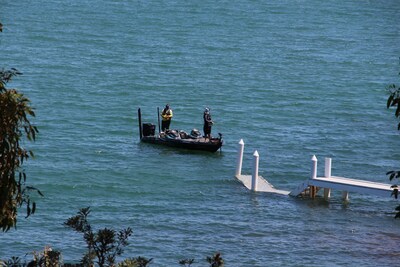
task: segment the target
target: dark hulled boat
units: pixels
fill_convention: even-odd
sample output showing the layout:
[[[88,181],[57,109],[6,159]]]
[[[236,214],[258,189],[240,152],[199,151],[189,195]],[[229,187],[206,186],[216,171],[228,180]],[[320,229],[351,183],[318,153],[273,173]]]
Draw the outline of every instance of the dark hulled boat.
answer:
[[[140,138],[141,142],[163,145],[171,147],[187,149],[192,150],[196,150],[214,152],[218,151],[221,147],[223,143],[222,136],[220,133],[218,138],[204,138],[199,131],[194,129],[189,133],[182,131],[170,130],[163,132],[156,133],[154,124],[141,122],[141,112],[140,108],[138,109],[139,127]]]

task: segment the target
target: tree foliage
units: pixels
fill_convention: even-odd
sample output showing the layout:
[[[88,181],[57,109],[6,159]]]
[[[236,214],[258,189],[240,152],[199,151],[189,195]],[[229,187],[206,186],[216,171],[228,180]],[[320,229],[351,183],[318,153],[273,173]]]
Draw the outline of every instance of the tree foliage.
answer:
[[[394,114],[397,119],[400,120],[400,87],[394,84],[391,84],[388,88],[389,92],[389,96],[387,102],[387,107],[388,109],[392,108],[396,110]],[[390,171],[386,173],[389,177],[390,181],[397,179],[400,177],[400,170],[395,170],[397,171]],[[393,196],[397,199],[399,195],[399,192],[398,187],[396,184],[392,186],[393,190],[392,195]],[[400,218],[400,205],[396,207],[396,213],[395,218]],[[400,121],[397,126],[397,129],[400,130]]]
[[[395,85],[396,84],[390,84],[388,88],[389,92],[389,96],[387,102],[387,108],[394,108],[395,110],[395,117],[400,120],[400,107],[399,102],[400,104],[400,87]],[[400,130],[400,121],[398,124],[398,130]]]
[[[0,70],[0,227],[3,231],[7,231],[12,227],[16,227],[17,219],[17,209],[26,203],[27,217],[36,212],[36,203],[31,200],[29,192],[33,190],[37,191],[41,195],[43,194],[37,189],[30,186],[26,186],[26,174],[22,167],[23,163],[29,158],[34,156],[33,152],[22,147],[21,142],[24,136],[29,140],[34,141],[38,132],[36,126],[32,125],[29,118],[35,116],[33,109],[30,105],[30,100],[15,89],[7,89],[6,86],[15,76],[23,74],[14,68],[8,70]]]
[[[127,258],[116,264],[116,257],[122,255],[124,247],[128,245],[128,239],[132,233],[131,227],[118,231],[106,228],[94,231],[92,226],[88,221],[88,217],[91,211],[89,207],[80,209],[76,216],[71,217],[64,222],[64,225],[71,228],[77,232],[82,233],[88,249],[80,263],[64,263],[62,260],[62,255],[60,251],[54,250],[50,247],[46,246],[44,252],[33,252],[33,260],[28,262],[18,257],[12,257],[7,260],[0,260],[0,267],[89,267],[97,266],[102,267],[147,267],[153,262],[153,258],[148,258],[140,256]],[[210,267],[224,267],[224,261],[219,252],[205,258]],[[179,264],[189,267],[195,262],[195,258],[188,258],[179,261]]]
[[[129,244],[127,240],[131,235],[133,230],[129,227],[118,232],[112,229],[105,228],[94,232],[87,218],[90,213],[90,207],[80,209],[77,215],[70,218],[63,225],[70,227],[76,231],[82,233],[85,241],[87,245],[88,251],[84,256],[81,263],[85,266],[92,266],[94,260],[97,256],[97,263],[99,267],[114,266],[116,257],[123,253],[123,248]]]
[[[122,262],[117,265],[119,267],[147,267],[151,263],[153,259],[152,258],[148,259],[140,256],[135,258],[130,258],[126,259]]]
[[[211,257],[208,256],[206,259],[207,261],[210,265],[210,267],[223,267],[224,265],[224,260],[222,258],[220,253],[217,253],[215,254]]]
[[[44,250],[41,252],[35,252],[37,251],[32,252],[33,256],[33,259],[29,262],[24,261],[19,257],[12,256],[9,260],[5,261],[0,261],[0,266],[3,267],[54,267],[58,267],[62,266],[61,259],[61,252],[56,250],[53,250],[50,246],[46,246]]]

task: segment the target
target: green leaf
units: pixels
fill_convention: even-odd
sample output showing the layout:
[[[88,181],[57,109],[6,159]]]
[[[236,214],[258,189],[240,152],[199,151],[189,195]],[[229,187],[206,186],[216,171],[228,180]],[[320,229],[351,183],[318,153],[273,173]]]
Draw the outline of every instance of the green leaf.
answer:
[[[43,195],[41,191],[37,189],[38,194],[43,197],[44,197],[44,193]]]
[[[395,113],[396,118],[399,117],[400,113],[400,105],[397,105],[397,107]]]
[[[389,108],[390,107],[393,100],[393,96],[394,98],[393,94],[391,94],[388,99],[387,102],[387,108]]]
[[[27,207],[27,214],[26,218],[30,216],[31,212],[30,204],[30,200],[28,200]]]
[[[36,210],[36,204],[34,201],[32,204],[32,214],[34,214]]]

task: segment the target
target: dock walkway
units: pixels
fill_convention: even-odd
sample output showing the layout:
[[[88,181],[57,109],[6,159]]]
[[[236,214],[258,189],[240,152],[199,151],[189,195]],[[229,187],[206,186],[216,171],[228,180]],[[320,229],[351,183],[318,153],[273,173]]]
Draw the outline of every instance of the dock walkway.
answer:
[[[240,140],[239,145],[240,145],[239,149],[238,162],[235,177],[238,180],[248,189],[252,191],[261,192],[273,193],[292,196],[296,197],[305,195],[314,198],[320,189],[324,189],[324,197],[327,201],[330,198],[331,190],[338,190],[343,192],[343,199],[347,201],[349,198],[348,193],[351,192],[374,195],[382,197],[391,197],[393,189],[391,184],[381,183],[349,178],[335,176],[331,176],[331,158],[325,158],[325,176],[321,177],[317,177],[317,159],[315,155],[312,158],[312,168],[311,177],[300,184],[293,191],[278,190],[264,178],[258,175],[258,170],[259,156],[257,151],[254,152],[254,163],[252,175],[242,175],[241,172],[243,156],[244,146],[243,140]]]
[[[290,191],[280,190],[277,189],[265,179],[261,176],[258,176],[258,181],[257,192],[263,192],[280,194],[285,195],[289,195]],[[252,179],[252,175],[238,175],[234,177],[244,184],[243,185],[248,189],[251,190]]]
[[[309,185],[314,186],[319,188],[330,189],[338,190],[346,192],[355,192],[357,193],[374,195],[382,197],[390,197],[393,190],[391,187],[393,185],[387,184],[374,182],[362,180],[353,179],[341,177],[332,176],[330,177],[319,177],[309,180]]]

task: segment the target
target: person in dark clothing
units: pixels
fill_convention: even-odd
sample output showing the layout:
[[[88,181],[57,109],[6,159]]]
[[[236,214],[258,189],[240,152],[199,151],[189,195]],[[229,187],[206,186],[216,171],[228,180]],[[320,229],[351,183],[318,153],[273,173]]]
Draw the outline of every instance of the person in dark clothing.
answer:
[[[210,112],[210,109],[208,108],[206,108],[203,115],[204,121],[203,129],[204,133],[204,137],[210,139],[211,137],[211,130],[213,123]]]
[[[162,120],[162,131],[170,130],[169,129],[169,128],[173,114],[172,110],[169,105],[168,103],[163,110],[161,114]]]

